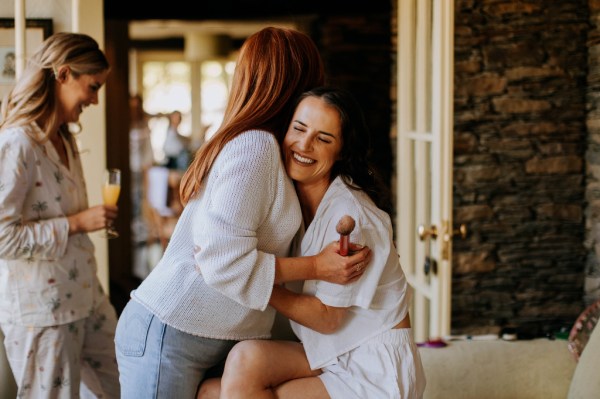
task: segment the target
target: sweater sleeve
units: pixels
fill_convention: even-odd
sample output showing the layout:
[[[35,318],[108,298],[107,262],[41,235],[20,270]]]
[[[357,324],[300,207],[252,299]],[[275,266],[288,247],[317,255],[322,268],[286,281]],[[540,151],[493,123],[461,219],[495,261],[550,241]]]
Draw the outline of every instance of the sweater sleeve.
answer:
[[[23,208],[27,198],[35,184],[35,164],[37,157],[27,139],[18,137],[18,133],[10,133],[6,132],[0,141],[0,205],[0,258],[7,259],[32,259],[51,260],[60,258],[65,254],[68,237],[68,220],[64,217],[34,220],[25,220]],[[34,205],[41,209],[46,206],[44,201],[39,201]]]
[[[267,307],[274,281],[275,269],[275,255],[260,251],[257,232],[265,222],[275,196],[275,174],[279,164],[279,148],[273,137],[269,134],[244,133],[226,145],[215,162],[208,178],[204,202],[206,215],[203,219],[204,225],[195,230],[200,234],[194,237],[194,242],[198,249],[194,257],[207,284],[242,305],[254,309],[263,310]]]

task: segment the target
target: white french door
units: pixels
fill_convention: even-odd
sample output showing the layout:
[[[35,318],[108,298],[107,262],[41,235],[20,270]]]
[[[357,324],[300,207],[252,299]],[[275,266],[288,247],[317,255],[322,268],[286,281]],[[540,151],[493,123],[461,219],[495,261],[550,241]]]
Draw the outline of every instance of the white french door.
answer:
[[[452,182],[453,98],[453,66],[454,0],[398,0],[397,81],[397,183],[396,192],[397,204],[396,215],[397,245],[401,263],[414,292],[411,316],[415,341],[420,342],[450,334],[451,296],[451,249],[453,231],[452,220]]]

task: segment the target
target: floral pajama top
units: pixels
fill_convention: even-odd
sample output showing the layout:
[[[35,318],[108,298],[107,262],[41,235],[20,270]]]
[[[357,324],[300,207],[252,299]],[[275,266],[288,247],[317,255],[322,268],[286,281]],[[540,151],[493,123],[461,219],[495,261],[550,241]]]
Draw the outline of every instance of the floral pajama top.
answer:
[[[62,164],[57,153],[49,140],[43,142],[43,133],[36,123],[12,128],[0,132],[0,323],[5,323],[41,327],[64,324],[87,317],[104,294],[99,283],[93,245],[87,234],[76,234],[69,237],[67,216],[86,209],[88,205],[85,183],[80,159],[75,140],[64,138],[69,160],[69,168]]]

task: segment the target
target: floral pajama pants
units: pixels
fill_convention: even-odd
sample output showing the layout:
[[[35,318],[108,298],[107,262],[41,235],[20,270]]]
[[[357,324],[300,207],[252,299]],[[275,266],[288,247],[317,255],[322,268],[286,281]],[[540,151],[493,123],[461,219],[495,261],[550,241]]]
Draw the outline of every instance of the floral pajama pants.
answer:
[[[44,327],[31,327],[4,323],[0,323],[0,327],[5,336],[4,344],[7,357],[18,387],[17,398],[29,398],[33,399],[50,398],[70,399],[82,397],[87,398],[119,398],[120,394],[114,342],[114,336],[117,320],[116,312],[107,299],[87,318],[63,325]]]

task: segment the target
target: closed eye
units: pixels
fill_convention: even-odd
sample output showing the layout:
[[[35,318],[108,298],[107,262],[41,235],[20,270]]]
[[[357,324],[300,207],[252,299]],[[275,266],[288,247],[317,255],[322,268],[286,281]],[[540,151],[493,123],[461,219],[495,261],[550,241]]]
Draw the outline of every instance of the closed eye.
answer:
[[[295,120],[292,126],[294,131],[301,132],[306,132],[307,128],[307,125],[298,120]]]

